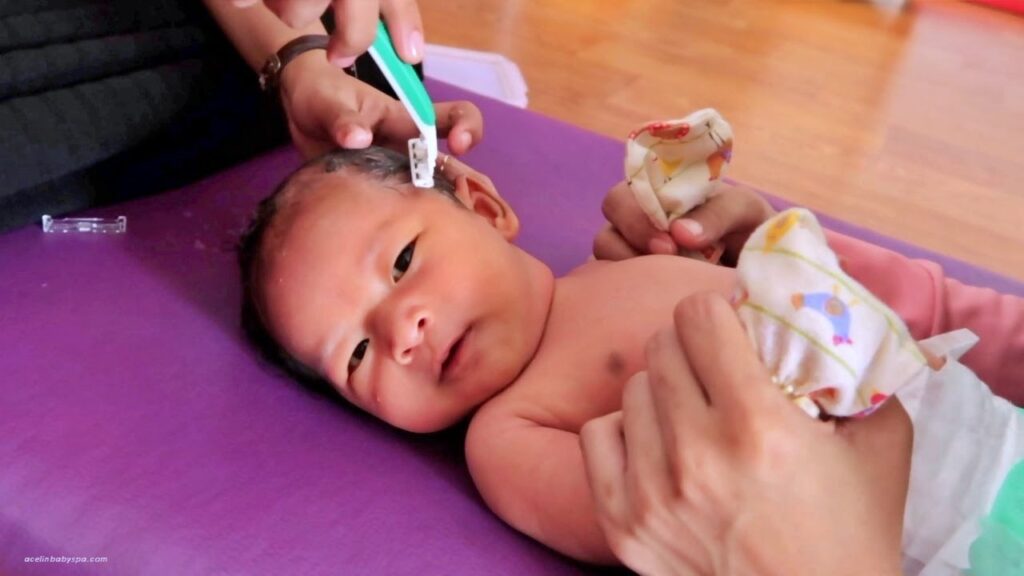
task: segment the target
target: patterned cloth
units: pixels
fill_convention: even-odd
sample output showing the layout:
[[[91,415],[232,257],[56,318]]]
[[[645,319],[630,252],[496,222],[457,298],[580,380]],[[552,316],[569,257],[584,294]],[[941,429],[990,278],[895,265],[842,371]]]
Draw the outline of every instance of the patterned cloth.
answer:
[[[810,415],[819,416],[819,409],[833,416],[855,416],[869,413],[902,386],[926,380],[930,371],[926,359],[900,318],[866,289],[843,272],[815,217],[805,209],[790,209],[763,223],[751,236],[740,255],[737,269],[739,281],[734,304],[761,359],[779,385]]]
[[[693,208],[704,202],[713,189],[713,183],[723,175],[732,153],[732,129],[718,112],[710,108],[697,111],[682,119],[651,123],[631,133],[627,140],[625,162],[625,177],[638,202],[656,228],[666,231],[670,221],[681,216]]]

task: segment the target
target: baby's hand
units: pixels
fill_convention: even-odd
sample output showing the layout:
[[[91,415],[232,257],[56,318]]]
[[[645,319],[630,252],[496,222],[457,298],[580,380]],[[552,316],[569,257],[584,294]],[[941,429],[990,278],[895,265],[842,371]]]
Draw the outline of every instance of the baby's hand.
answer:
[[[761,195],[749,188],[721,182],[717,183],[714,194],[706,202],[670,224],[668,233],[656,229],[638,204],[629,186],[623,181],[614,186],[605,197],[602,208],[605,217],[609,223],[595,238],[593,246],[594,255],[599,259],[619,260],[643,254],[677,254],[681,248],[700,252],[719,243],[724,247],[723,263],[733,264],[747,239],[754,229],[776,212]]]

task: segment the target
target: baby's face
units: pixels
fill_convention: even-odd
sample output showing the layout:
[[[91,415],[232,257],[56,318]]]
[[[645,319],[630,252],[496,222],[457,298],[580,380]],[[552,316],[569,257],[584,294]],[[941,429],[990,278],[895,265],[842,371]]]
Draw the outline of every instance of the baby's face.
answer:
[[[329,380],[345,399],[391,424],[415,432],[435,431],[450,426],[513,381],[531,359],[543,332],[553,281],[549,270],[510,243],[519,225],[503,201],[488,198],[488,192],[460,177],[455,194],[472,209],[463,208],[437,191],[416,189],[408,184],[385,184],[347,169],[334,173],[299,177],[308,188],[286,199],[264,242],[261,264],[256,272],[257,304],[272,335],[291,355]]]

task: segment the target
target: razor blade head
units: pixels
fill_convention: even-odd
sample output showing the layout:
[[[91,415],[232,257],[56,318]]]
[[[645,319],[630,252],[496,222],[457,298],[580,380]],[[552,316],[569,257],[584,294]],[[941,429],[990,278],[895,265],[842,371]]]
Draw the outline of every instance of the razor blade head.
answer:
[[[432,151],[425,138],[421,137],[408,140],[411,175],[414,186],[421,188],[432,188],[434,185],[434,167],[436,163],[436,150]]]

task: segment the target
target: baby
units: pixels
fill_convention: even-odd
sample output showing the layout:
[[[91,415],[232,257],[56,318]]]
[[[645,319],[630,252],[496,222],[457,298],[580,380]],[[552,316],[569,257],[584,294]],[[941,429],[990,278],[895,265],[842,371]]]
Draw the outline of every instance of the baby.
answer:
[[[735,270],[685,258],[651,255],[618,262],[588,262],[557,280],[547,266],[512,243],[520,226],[515,214],[486,177],[470,170],[451,181],[440,174],[436,190],[416,189],[409,184],[407,158],[384,149],[333,152],[300,168],[263,202],[243,243],[241,257],[247,328],[269,352],[303,377],[322,380],[356,406],[401,429],[416,432],[438,431],[471,416],[464,447],[471,474],[486,503],[509,524],[563,553],[589,562],[614,563],[595,516],[578,440],[579,429],[590,419],[619,410],[624,382],[644,367],[646,341],[669,322],[676,302],[692,293],[705,290],[732,296],[738,284]]]

